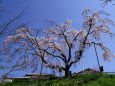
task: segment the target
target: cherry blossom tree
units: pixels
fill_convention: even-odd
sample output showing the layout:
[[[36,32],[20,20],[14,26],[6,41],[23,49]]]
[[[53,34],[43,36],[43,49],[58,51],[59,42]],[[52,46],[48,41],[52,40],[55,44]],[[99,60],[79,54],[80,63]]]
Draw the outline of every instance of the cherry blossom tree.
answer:
[[[55,25],[50,28],[47,30],[43,30],[42,36],[39,36],[39,34],[35,34],[35,32],[29,28],[24,28],[18,29],[16,30],[17,34],[12,36],[8,36],[6,40],[4,42],[4,48],[6,51],[10,44],[12,45],[13,49],[10,54],[8,58],[7,56],[7,61],[11,61],[13,58],[13,53],[18,53],[17,57],[15,57],[16,59],[16,65],[23,67],[21,68],[26,68],[29,66],[31,66],[31,68],[34,68],[33,71],[36,71],[38,67],[38,64],[42,62],[41,61],[45,64],[46,67],[49,67],[54,69],[58,69],[65,72],[65,76],[69,76],[71,66],[76,63],[79,62],[83,55],[83,53],[93,45],[98,46],[103,50],[103,56],[104,60],[110,61],[110,58],[108,57],[115,57],[111,51],[107,48],[104,46],[103,42],[101,42],[102,33],[108,34],[111,38],[113,36],[112,32],[110,30],[110,25],[114,25],[113,21],[112,21],[108,18],[101,18],[99,12],[95,12],[93,13],[91,9],[85,9],[82,13],[82,15],[84,20],[81,31],[70,27],[72,26],[71,23],[72,21],[67,19],[64,24],[59,25]],[[15,52],[12,51],[14,50]]]

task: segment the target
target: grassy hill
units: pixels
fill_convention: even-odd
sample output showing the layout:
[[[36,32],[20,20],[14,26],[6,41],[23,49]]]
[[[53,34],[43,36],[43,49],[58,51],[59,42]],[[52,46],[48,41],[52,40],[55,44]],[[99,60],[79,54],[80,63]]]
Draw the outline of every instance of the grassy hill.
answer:
[[[73,77],[64,78],[66,77],[59,78],[53,77],[49,79],[45,80],[43,80],[39,81],[39,84],[38,81],[33,80],[26,81],[22,80],[15,80],[11,83],[1,84],[0,86],[115,86],[115,75],[103,74],[85,74],[83,75],[77,75]]]

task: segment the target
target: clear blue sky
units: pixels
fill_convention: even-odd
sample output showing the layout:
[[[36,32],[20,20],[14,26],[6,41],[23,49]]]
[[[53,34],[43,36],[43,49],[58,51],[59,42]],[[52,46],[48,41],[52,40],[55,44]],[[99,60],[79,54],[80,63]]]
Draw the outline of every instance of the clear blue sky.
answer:
[[[83,19],[81,16],[81,12],[86,8],[90,8],[94,11],[104,10],[112,15],[110,17],[114,22],[115,20],[115,6],[110,4],[109,4],[103,8],[99,5],[103,2],[101,2],[98,0],[4,0],[4,3],[3,1],[2,6],[3,8],[8,10],[9,11],[2,13],[5,15],[1,18],[0,23],[1,23],[14,16],[24,9],[26,8],[27,10],[26,9],[27,14],[18,22],[22,21],[23,22],[29,22],[29,24],[28,26],[35,29],[43,29],[47,28],[47,24],[43,21],[46,19],[53,20],[58,24],[62,23],[67,19],[73,20],[72,21],[72,27],[78,29],[80,29],[82,24]],[[96,57],[94,52],[93,51],[94,49],[92,48],[88,50],[84,54],[84,59],[77,63],[77,67],[76,68],[72,68],[73,72],[76,72],[82,70],[82,66],[84,65],[84,68],[88,68],[88,67],[92,68],[96,68],[98,67]],[[111,63],[103,60],[102,57],[102,52],[98,48],[99,59],[102,66],[104,66],[104,69],[106,72],[110,72],[114,71],[115,73],[115,67],[114,69],[115,63],[115,57],[114,60],[113,58]],[[114,54],[115,52],[115,47],[114,42],[115,44],[115,39],[114,37],[111,41],[108,36],[104,35],[102,40],[103,40],[105,45],[110,49],[111,49]],[[112,32],[114,32],[115,34],[115,28],[111,28]],[[22,76],[24,74],[23,72]]]

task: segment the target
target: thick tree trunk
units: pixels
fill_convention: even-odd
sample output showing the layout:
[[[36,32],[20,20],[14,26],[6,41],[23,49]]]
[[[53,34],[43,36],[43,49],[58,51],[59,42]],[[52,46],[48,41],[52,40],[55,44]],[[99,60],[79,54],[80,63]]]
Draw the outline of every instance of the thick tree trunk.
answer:
[[[69,68],[70,67],[66,66],[65,71],[65,77],[68,77],[69,75]]]

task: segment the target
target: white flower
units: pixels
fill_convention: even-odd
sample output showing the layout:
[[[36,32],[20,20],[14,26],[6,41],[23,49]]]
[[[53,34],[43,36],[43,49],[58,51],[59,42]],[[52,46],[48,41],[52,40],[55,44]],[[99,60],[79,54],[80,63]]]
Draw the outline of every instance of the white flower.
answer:
[[[91,9],[87,8],[82,12],[82,16],[86,16],[87,14],[91,12]]]
[[[82,31],[78,31],[80,32],[78,33],[80,37],[85,37],[87,33],[86,30],[80,30]]]
[[[67,31],[67,36],[70,36],[68,37],[72,36],[76,36],[78,33],[78,31],[74,29],[70,29],[72,30]]]
[[[69,25],[71,25],[72,21],[68,19],[67,19],[65,23]]]
[[[30,32],[32,30],[29,28],[20,28],[22,29],[17,29],[16,32],[19,33],[23,33]]]

